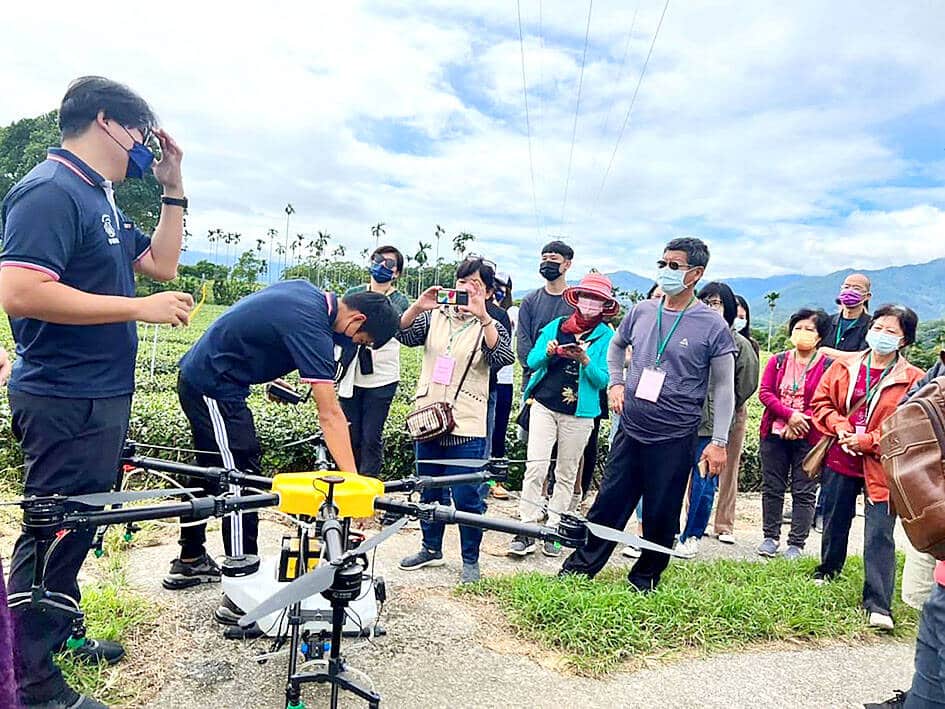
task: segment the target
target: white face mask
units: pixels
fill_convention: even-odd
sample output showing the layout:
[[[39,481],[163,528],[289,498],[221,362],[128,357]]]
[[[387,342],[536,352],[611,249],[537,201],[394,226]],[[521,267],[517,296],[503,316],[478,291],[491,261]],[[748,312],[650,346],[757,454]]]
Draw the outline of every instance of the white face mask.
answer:
[[[736,317],[734,321],[732,326],[734,330],[739,332],[743,330],[747,325],[747,320],[744,318]]]

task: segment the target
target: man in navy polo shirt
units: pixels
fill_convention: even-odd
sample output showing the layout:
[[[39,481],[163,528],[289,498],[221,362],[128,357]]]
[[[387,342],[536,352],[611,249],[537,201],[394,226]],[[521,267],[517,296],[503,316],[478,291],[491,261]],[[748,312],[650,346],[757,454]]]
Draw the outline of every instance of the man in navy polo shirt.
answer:
[[[146,102],[127,87],[100,77],[84,77],[70,84],[58,112],[63,147],[50,149],[47,157],[12,188],[3,202],[4,243],[0,258],[0,304],[11,319],[17,355],[9,385],[13,432],[25,452],[25,495],[78,494],[106,491],[114,486],[129,419],[137,347],[136,322],[186,324],[193,301],[189,294],[170,292],[135,299],[135,272],[163,281],[175,278],[183,231],[183,196],[180,148],[165,131],[154,129],[155,117]],[[63,614],[22,604],[12,610],[16,631],[16,668],[21,700],[26,707],[101,707],[105,706],[70,689],[51,657],[70,636],[71,619]],[[159,142],[164,157],[153,165],[154,176],[165,190],[160,220],[150,240],[115,205],[113,186],[129,177],[141,177],[151,166],[154,155],[145,145],[152,137]],[[93,531],[72,531],[61,539],[46,564],[47,588],[80,601],[77,574],[88,551]],[[16,541],[8,586],[11,602],[30,589],[34,557],[33,538],[24,534]],[[85,660],[116,662],[125,652],[117,643],[80,639],[72,653]]]
[[[280,282],[242,299],[218,318],[181,360],[178,387],[179,400],[191,426],[195,450],[219,452],[197,454],[198,464],[260,473],[261,451],[251,412],[246,403],[251,385],[274,381],[297,369],[302,382],[309,384],[327,446],[340,471],[356,471],[347,422],[334,388],[336,369],[334,345],[351,343],[379,348],[388,342],[399,329],[400,313],[384,294],[368,292],[349,294],[340,300],[303,279]],[[181,527],[180,552],[163,584],[172,590],[220,580],[221,571],[205,551],[205,525]],[[236,512],[224,518],[223,533],[227,558],[222,573],[228,576],[242,576],[258,570],[257,514]],[[214,617],[222,624],[235,625],[243,611],[225,596]]]

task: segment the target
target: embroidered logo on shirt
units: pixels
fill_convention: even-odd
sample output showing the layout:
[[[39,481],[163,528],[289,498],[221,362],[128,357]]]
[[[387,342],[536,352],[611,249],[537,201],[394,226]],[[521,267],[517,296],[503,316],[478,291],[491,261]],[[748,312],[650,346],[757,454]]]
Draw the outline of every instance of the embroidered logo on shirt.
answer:
[[[112,223],[111,216],[107,214],[103,214],[101,218],[103,228],[108,238],[108,243],[114,245],[120,244],[120,241],[117,237],[116,232]]]
[[[679,346],[684,348],[688,348],[689,344],[688,339],[684,338],[680,341]]]

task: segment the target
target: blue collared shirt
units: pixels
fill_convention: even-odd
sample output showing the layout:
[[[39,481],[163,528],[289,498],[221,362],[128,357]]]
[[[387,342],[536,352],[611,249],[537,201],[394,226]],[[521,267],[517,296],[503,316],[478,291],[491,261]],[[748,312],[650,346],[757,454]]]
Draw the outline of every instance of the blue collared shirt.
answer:
[[[135,295],[134,264],[150,250],[150,240],[116,207],[112,184],[67,149],[51,148],[45,161],[36,166],[9,191],[0,209],[4,229],[0,268],[17,267],[39,271],[68,286],[89,293],[130,297]],[[11,318],[11,325],[16,343],[17,357],[9,384],[11,389],[36,395],[69,398],[105,398],[134,392],[134,367],[137,350],[137,332],[135,322],[94,325],[61,325],[30,318]]]

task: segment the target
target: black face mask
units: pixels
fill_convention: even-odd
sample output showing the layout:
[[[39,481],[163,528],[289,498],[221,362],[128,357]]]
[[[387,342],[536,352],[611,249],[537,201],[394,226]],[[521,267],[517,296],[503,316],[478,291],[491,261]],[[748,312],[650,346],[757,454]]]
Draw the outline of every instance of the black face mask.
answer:
[[[561,272],[559,263],[551,261],[546,261],[541,263],[539,270],[540,274],[548,281],[553,281],[560,277]]]

